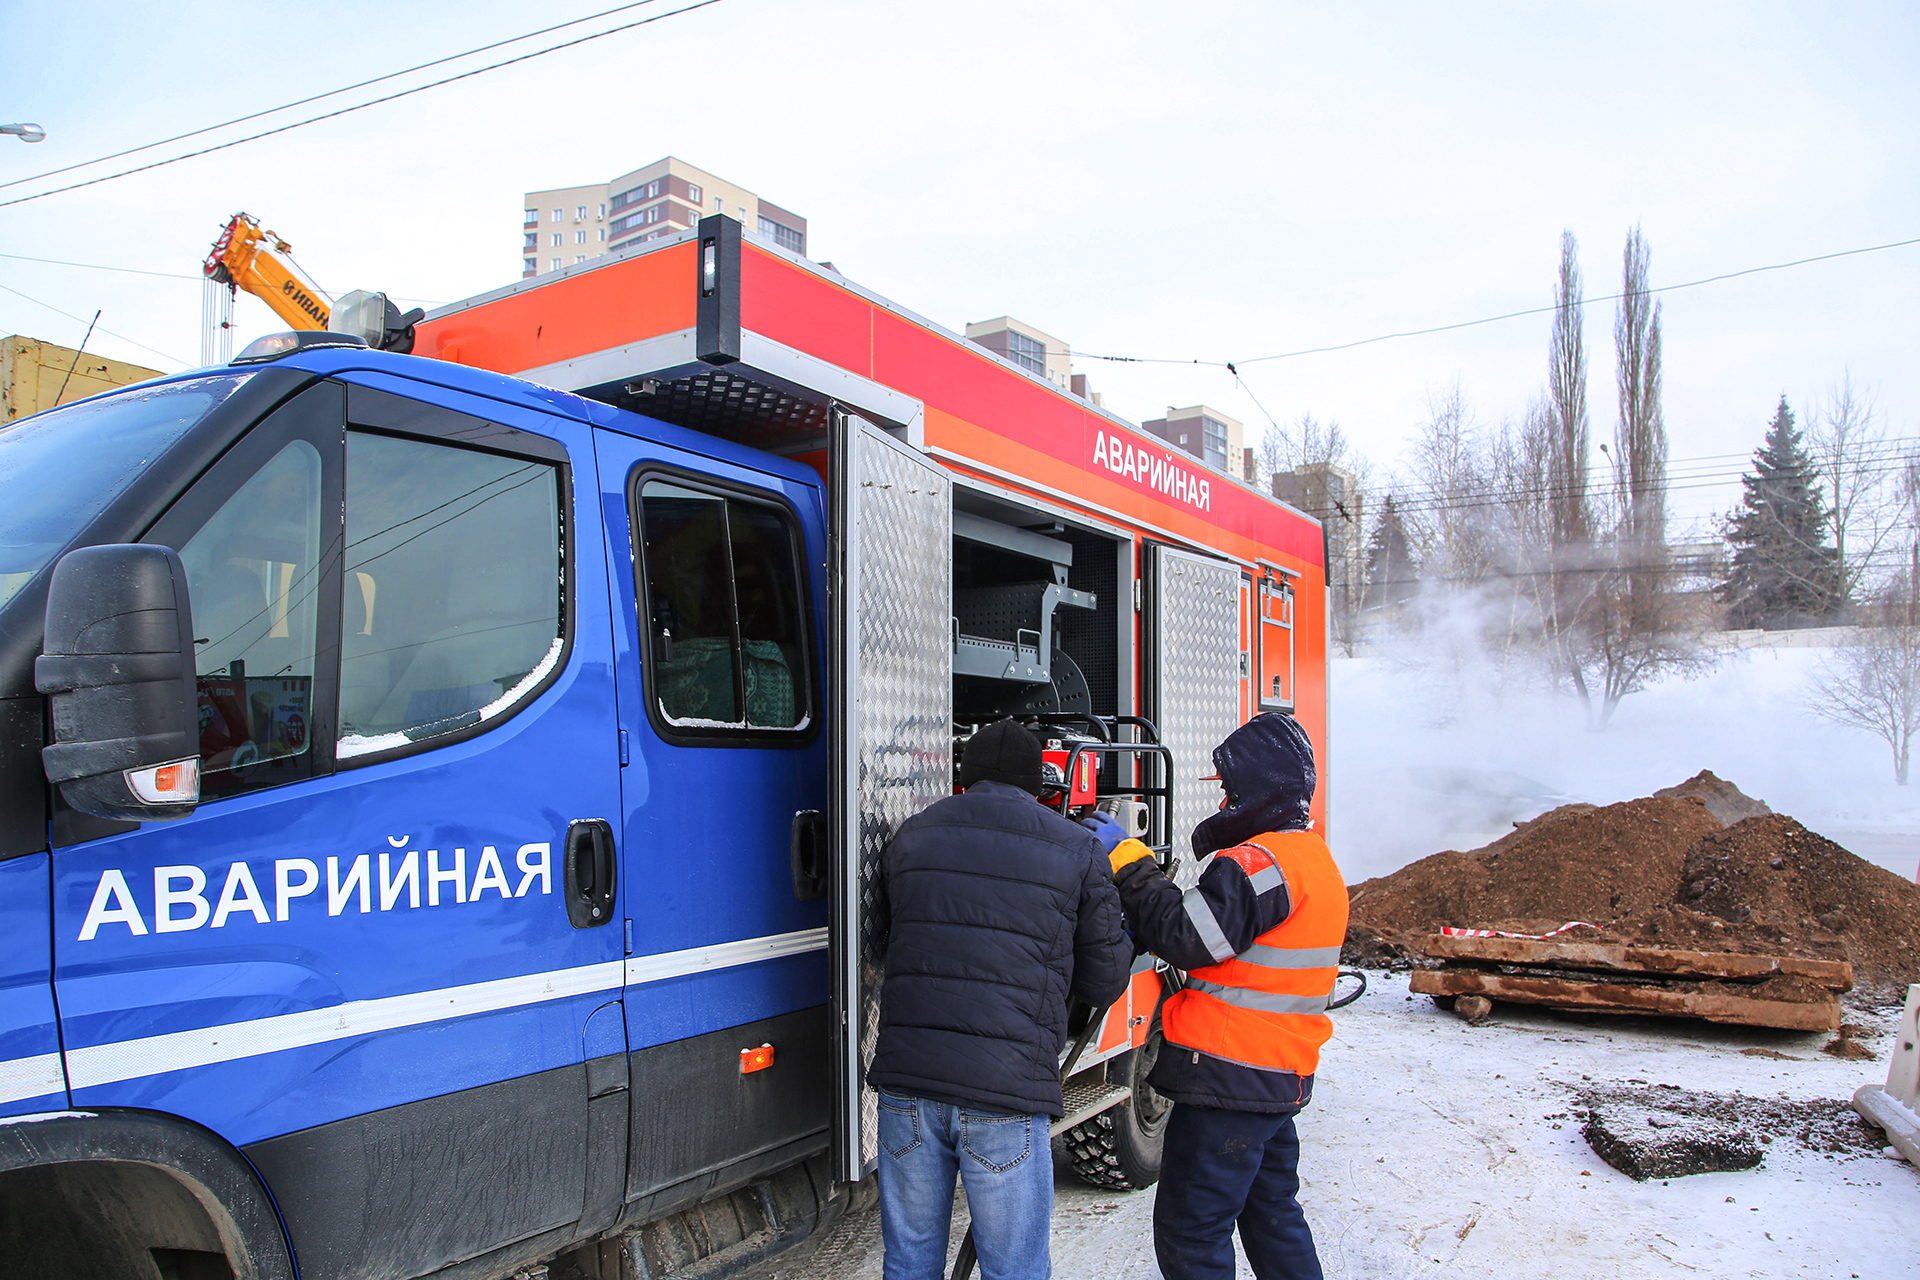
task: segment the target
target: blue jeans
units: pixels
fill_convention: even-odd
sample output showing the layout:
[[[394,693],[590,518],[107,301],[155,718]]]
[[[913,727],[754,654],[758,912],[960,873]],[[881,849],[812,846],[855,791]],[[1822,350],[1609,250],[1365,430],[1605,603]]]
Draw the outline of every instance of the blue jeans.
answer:
[[[1232,1280],[1236,1270],[1231,1237],[1237,1221],[1242,1244],[1257,1280],[1323,1280],[1309,1227],[1297,1201],[1299,1144],[1292,1114],[1261,1114],[1176,1103],[1167,1122],[1162,1168],[1153,1215],[1156,1257],[1165,1280]]]
[[[894,1095],[879,1093],[878,1176],[885,1253],[884,1280],[939,1280],[944,1276],[957,1170],[966,1190],[982,1280],[1047,1280],[1051,1273],[1048,1243],[1054,1184],[1046,1114],[1013,1114]]]

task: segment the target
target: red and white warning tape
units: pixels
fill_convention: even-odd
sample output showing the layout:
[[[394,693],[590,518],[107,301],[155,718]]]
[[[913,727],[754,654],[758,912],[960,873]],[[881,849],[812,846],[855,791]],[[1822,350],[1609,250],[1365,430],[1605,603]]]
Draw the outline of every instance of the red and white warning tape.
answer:
[[[1483,929],[1471,929],[1451,927],[1443,927],[1441,931],[1443,936],[1459,937],[1499,937],[1529,940],[1544,940],[1578,927],[1600,928],[1600,926],[1587,922],[1571,921],[1545,934],[1535,935]]]

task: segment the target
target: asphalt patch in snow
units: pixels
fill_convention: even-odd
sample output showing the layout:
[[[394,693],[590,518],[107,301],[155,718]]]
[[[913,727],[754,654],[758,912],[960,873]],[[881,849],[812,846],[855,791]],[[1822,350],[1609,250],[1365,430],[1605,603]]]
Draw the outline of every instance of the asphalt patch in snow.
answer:
[[[1798,1101],[1691,1092],[1669,1084],[1646,1087],[1599,1086],[1581,1092],[1576,1112],[1584,1121],[1582,1132],[1590,1147],[1609,1165],[1636,1180],[1668,1179],[1708,1172],[1737,1172],[1757,1167],[1775,1140],[1789,1140],[1815,1153],[1846,1160],[1878,1154],[1885,1144],[1882,1135],[1841,1100],[1817,1099]]]

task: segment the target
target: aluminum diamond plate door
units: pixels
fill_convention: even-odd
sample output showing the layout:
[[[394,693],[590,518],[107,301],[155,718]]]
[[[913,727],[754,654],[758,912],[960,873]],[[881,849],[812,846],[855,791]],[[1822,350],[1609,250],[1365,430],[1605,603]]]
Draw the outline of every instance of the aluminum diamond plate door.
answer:
[[[951,791],[951,502],[949,477],[912,449],[857,418],[835,413],[831,446],[831,545],[833,805],[833,946],[837,1095],[836,1161],[841,1178],[857,1181],[873,1168],[877,1154],[877,1095],[863,1083],[877,1038],[879,981],[883,956],[872,914],[882,851],[902,821]]]
[[[1175,880],[1187,887],[1198,877],[1189,842],[1193,828],[1219,806],[1219,784],[1197,780],[1213,772],[1211,751],[1240,724],[1239,605],[1240,572],[1236,565],[1153,544],[1150,577],[1148,632],[1151,716],[1173,757],[1173,798],[1170,833],[1173,852],[1181,861]]]

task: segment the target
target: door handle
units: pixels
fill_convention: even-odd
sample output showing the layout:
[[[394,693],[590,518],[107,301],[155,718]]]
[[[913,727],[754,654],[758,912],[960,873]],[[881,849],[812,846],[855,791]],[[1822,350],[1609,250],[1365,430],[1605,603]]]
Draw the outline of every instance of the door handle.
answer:
[[[803,810],[795,813],[792,825],[790,843],[790,861],[794,892],[798,899],[804,901],[815,899],[824,895],[829,883],[828,825],[824,814],[814,810]]]
[[[612,920],[617,873],[614,839],[611,824],[605,819],[573,820],[568,827],[564,851],[564,879],[567,911],[570,923],[577,928],[599,927]]]

